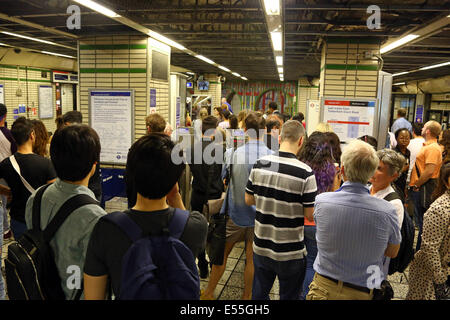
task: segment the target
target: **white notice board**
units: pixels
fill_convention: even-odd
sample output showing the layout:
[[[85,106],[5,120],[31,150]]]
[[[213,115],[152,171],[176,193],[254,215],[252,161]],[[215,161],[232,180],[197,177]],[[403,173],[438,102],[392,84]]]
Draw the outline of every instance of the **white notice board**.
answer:
[[[53,89],[51,85],[39,85],[38,88],[39,114],[39,118],[42,119],[47,119],[52,118],[54,117],[53,96]]]
[[[4,84],[0,84],[0,103],[5,104],[4,95]]]
[[[101,149],[100,162],[114,164],[126,164],[129,149],[134,141],[134,89],[89,89],[89,98],[90,126],[98,133],[101,144]]]
[[[377,109],[377,98],[344,98],[322,97],[321,104],[321,121],[329,124],[342,142],[348,142],[353,139],[366,135],[377,137],[378,136]]]
[[[314,132],[318,125],[320,121],[320,100],[307,100],[306,112],[305,116],[305,120],[307,135],[310,136],[312,132]]]

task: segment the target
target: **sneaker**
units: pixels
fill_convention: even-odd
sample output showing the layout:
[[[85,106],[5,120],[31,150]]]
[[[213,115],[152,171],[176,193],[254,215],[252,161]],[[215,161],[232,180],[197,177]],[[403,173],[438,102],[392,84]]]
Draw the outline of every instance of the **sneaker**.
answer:
[[[3,238],[5,240],[10,239],[12,235],[12,234],[11,230],[8,230],[8,231],[4,233]]]

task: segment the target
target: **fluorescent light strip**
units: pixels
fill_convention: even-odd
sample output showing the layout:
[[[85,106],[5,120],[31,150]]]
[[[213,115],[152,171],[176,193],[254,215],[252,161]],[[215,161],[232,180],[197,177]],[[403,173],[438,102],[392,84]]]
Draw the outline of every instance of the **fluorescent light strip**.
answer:
[[[411,72],[399,72],[401,73],[392,74],[393,77],[402,75],[410,73]]]
[[[197,58],[206,62],[210,64],[215,64],[215,62],[201,55],[196,55],[196,59]]]
[[[59,56],[73,59],[77,59],[76,57],[62,54],[56,53],[45,51],[40,51],[40,52],[45,54]]]
[[[241,75],[235,72],[232,73],[232,74],[237,77],[241,77]]]
[[[187,48],[170,39],[158,33],[153,31],[149,31],[148,35],[168,45],[176,48],[183,51]]]
[[[219,68],[227,72],[230,72],[231,74],[231,70],[223,66],[219,66]]]
[[[275,31],[277,32],[272,32],[270,33],[273,46],[274,51],[282,51],[282,33],[279,31]]]
[[[448,62],[442,63],[434,65],[423,67],[418,69],[421,70],[426,70],[434,68],[442,67],[443,66],[450,65],[450,61]]]
[[[419,35],[411,34],[410,34],[406,36],[399,39],[400,40],[395,41],[392,43],[383,47],[380,49],[380,53],[383,54],[392,50],[409,42],[419,37]]]
[[[91,0],[72,0],[95,11],[102,14],[107,16],[111,18],[116,18],[121,17],[121,16],[110,9],[107,8]]]
[[[6,34],[12,36],[23,38],[29,40],[35,41],[52,45],[64,47],[76,50],[76,48],[71,48],[73,47],[63,45],[53,42],[36,38],[23,35],[15,33],[4,31],[0,31],[1,33]]]
[[[392,84],[394,85],[404,85],[407,83],[405,82],[401,82],[397,83]]]
[[[277,56],[275,57],[277,66],[283,66],[283,57],[281,56]]]
[[[245,77],[241,77],[242,79],[247,81],[249,80]]]
[[[283,67],[278,67],[278,71],[281,75],[283,72]]]
[[[280,15],[280,1],[278,0],[264,0],[264,4],[265,10],[267,15]]]

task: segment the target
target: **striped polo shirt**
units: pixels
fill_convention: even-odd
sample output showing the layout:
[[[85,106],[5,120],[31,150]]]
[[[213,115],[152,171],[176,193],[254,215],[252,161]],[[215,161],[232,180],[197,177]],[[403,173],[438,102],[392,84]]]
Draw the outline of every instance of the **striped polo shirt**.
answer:
[[[304,207],[313,207],[317,190],[316,182],[314,174],[309,166],[298,160],[294,154],[280,151],[279,153],[260,158],[255,164],[250,174],[246,189],[247,193],[255,196],[256,208],[255,231],[253,247],[254,253],[279,261],[285,261],[303,258],[306,253],[304,242]]]

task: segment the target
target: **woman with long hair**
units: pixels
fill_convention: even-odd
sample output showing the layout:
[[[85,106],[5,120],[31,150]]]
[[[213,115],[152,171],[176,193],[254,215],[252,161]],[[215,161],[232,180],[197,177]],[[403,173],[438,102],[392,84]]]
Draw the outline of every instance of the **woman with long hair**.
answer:
[[[238,118],[238,125],[239,129],[243,129],[245,125],[244,121],[246,116],[248,112],[248,110],[246,109],[239,111],[237,118]]]
[[[310,166],[315,176],[317,187],[317,194],[330,191],[333,191],[337,174],[335,163],[336,161],[333,156],[333,152],[327,136],[323,132],[314,131],[307,139],[304,143],[299,153],[299,160]],[[310,221],[305,218],[304,223],[304,241],[308,254],[306,258],[307,266],[303,285],[302,298],[304,300],[309,290],[309,285],[312,281],[315,273],[313,266],[317,254],[316,231],[316,227],[314,221]]]
[[[448,279],[450,258],[450,162],[441,166],[438,184],[431,198],[436,199],[431,205],[424,215],[423,226],[422,241],[420,249],[415,254],[409,270],[409,290],[406,297],[407,300],[450,300],[450,289],[447,283]]]
[[[35,133],[36,138],[33,147],[33,152],[39,155],[46,157],[48,157],[49,152],[48,151],[48,145],[49,139],[48,132],[44,124],[41,120],[39,120],[35,119],[30,121],[33,123],[33,129]]]
[[[443,153],[443,164],[450,162],[450,129],[442,130],[439,138],[439,144],[442,146],[443,150],[442,155]]]

